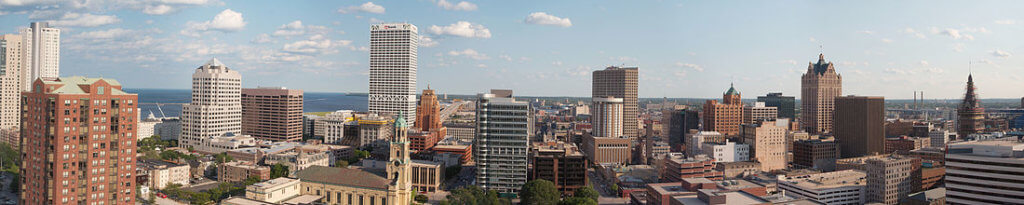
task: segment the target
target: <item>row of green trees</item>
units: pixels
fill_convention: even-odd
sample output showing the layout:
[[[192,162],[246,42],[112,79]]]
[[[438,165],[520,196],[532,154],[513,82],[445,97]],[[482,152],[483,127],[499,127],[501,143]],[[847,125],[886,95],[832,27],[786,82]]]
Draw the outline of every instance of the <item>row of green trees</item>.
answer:
[[[185,200],[192,204],[212,204],[232,196],[240,196],[245,194],[245,187],[259,182],[261,179],[253,177],[241,183],[237,183],[221,182],[218,186],[208,190],[200,192],[198,192],[181,189],[181,185],[177,184],[169,185],[160,191],[170,197],[181,200]]]
[[[9,184],[8,191],[15,193],[19,192],[20,186],[20,170],[21,158],[19,153],[16,148],[6,143],[0,143],[0,165],[1,163],[0,169],[3,172],[9,173],[13,178],[11,183]]]
[[[527,205],[597,205],[600,195],[596,190],[589,186],[581,188],[575,191],[572,196],[563,199],[560,192],[556,187],[554,183],[547,180],[540,179],[527,182],[520,191],[520,204]],[[469,205],[503,205],[512,204],[509,199],[500,197],[496,191],[490,190],[491,191],[484,190],[477,186],[469,186],[452,190],[445,200],[441,201],[442,205],[466,204]]]

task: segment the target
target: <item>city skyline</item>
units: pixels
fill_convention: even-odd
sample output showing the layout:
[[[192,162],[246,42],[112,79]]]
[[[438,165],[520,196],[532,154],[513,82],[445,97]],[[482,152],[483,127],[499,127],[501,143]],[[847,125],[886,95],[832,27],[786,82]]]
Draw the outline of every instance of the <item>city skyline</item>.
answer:
[[[888,99],[913,99],[912,91],[923,91],[928,99],[959,99],[968,70],[972,66],[980,98],[1017,98],[1023,94],[1015,88],[1022,79],[1020,61],[1012,55],[1022,46],[1011,43],[1024,30],[1016,29],[1016,20],[1024,17],[1014,11],[1024,6],[1016,2],[931,2],[928,8],[913,7],[923,1],[897,2],[829,2],[801,1],[783,5],[761,2],[734,4],[727,2],[606,2],[593,4],[577,2],[536,2],[525,4],[468,1],[356,2],[323,2],[317,5],[280,5],[267,2],[211,1],[197,0],[172,3],[141,1],[117,4],[108,2],[58,3],[26,1],[0,4],[0,33],[16,33],[33,21],[52,21],[51,26],[62,29],[61,76],[79,75],[119,79],[126,87],[188,89],[190,71],[209,58],[217,57],[246,76],[243,87],[282,86],[314,92],[367,92],[369,25],[381,22],[407,22],[423,29],[420,40],[417,91],[432,85],[439,93],[468,94],[483,92],[487,88],[511,88],[525,96],[578,96],[589,91],[591,72],[612,65],[639,66],[639,97],[717,98],[732,81],[751,98],[779,91],[788,96],[799,96],[799,75],[820,52],[833,63],[844,79],[844,94],[884,96]],[[642,15],[612,15],[621,11],[644,11]]]

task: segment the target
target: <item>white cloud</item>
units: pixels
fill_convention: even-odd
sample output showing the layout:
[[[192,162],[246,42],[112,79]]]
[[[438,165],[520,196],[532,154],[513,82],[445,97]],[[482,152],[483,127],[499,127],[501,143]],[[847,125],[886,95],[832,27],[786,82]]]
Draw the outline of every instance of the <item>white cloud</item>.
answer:
[[[301,35],[305,33],[304,27],[305,28],[300,20],[297,20],[281,26],[274,32],[273,33],[274,36],[286,36]]]
[[[448,55],[453,56],[463,56],[471,58],[477,60],[483,60],[490,59],[490,57],[485,54],[481,53],[478,52],[472,49],[464,49],[466,50],[458,51],[454,50],[448,52]]]
[[[114,28],[114,29],[85,32],[82,32],[72,36],[74,38],[89,39],[111,39],[126,36],[134,32],[131,30],[119,28]]]
[[[86,13],[84,14],[69,12],[64,14],[61,18],[53,22],[53,26],[80,27],[93,27],[112,24],[120,22],[121,20],[115,16],[111,15],[95,15]]]
[[[245,22],[241,13],[229,9],[225,9],[214,17],[211,21],[195,22],[190,21],[186,23],[187,28],[181,32],[183,35],[198,36],[198,32],[211,30],[215,30],[225,32],[232,32],[242,30],[248,22]]]
[[[160,0],[160,2],[171,4],[182,4],[199,5],[206,4],[210,1],[206,0]]]
[[[442,26],[432,25],[429,29],[430,32],[437,35],[447,35],[463,37],[470,38],[490,38],[491,36],[489,29],[479,24],[475,24],[465,21],[459,21],[455,23],[447,26],[440,27]]]
[[[858,33],[870,35],[872,35],[876,32],[873,31],[865,30],[863,31],[858,31]]]
[[[912,28],[909,28],[909,27],[902,30],[900,31],[903,33],[910,34],[918,38],[923,39],[927,39],[927,36],[920,32]]]
[[[270,36],[271,35],[265,34],[261,34],[251,41],[253,43],[261,44],[264,43],[268,43],[273,41]]]
[[[928,61],[923,60],[919,62],[919,65],[927,67],[931,65],[930,64]]]
[[[975,36],[970,33],[990,33],[990,31],[983,27],[975,28],[967,27],[960,29],[949,28],[941,29],[932,26],[931,30],[933,33],[948,36],[954,39],[974,40]]]
[[[499,59],[500,58],[506,61],[511,61],[513,60],[511,56],[507,55],[506,55],[502,54],[504,55],[499,55]]]
[[[617,57],[609,57],[609,60],[622,62],[627,61],[636,61],[638,60],[634,57],[624,56],[619,56]]]
[[[954,43],[953,49],[954,51],[959,52],[963,52],[965,47],[965,44],[961,43],[956,43],[955,45]]]
[[[161,5],[150,5],[146,6],[143,10],[143,13],[153,15],[162,15],[167,14],[173,11],[173,7],[163,4],[159,4]]]
[[[436,41],[429,37],[425,35],[420,35],[419,37],[418,46],[423,47],[432,47],[440,44]]]
[[[477,5],[474,4],[469,2],[463,1],[453,4],[445,0],[439,0],[437,3],[438,6],[445,9],[445,10],[468,11],[472,11],[477,10]]]
[[[336,12],[345,14],[349,13],[358,12],[363,12],[370,13],[381,14],[385,13],[386,9],[383,6],[377,5],[372,2],[367,2],[359,6],[352,6],[341,8],[339,8]]]
[[[682,67],[694,69],[695,71],[702,72],[704,71],[704,68],[702,66],[694,64],[688,63],[677,62],[673,65],[676,67]]]
[[[343,40],[335,41],[328,39],[322,35],[313,35],[307,40],[303,40],[295,42],[285,44],[282,50],[285,52],[297,54],[308,55],[315,55],[332,53],[334,52],[333,48],[340,46],[346,46],[351,44],[351,41],[347,40]]]
[[[1012,25],[1016,23],[1016,21],[1011,19],[1005,19],[1003,20],[999,20],[993,21],[997,24],[1008,25]]]
[[[887,38],[884,38],[880,40],[885,43],[890,43],[894,41],[892,40]]]
[[[819,41],[813,37],[810,37],[809,40],[811,42],[817,43]]]
[[[481,68],[486,68],[489,67],[485,64],[477,64],[476,67]]]
[[[1002,50],[996,49],[997,50],[990,51],[991,55],[995,57],[1003,58],[1007,58],[1011,56],[1012,56],[1012,54],[1008,52]]]
[[[553,64],[551,65],[559,66],[563,65],[563,62],[561,61],[555,61],[551,63]]]
[[[527,16],[524,22],[529,24],[546,25],[551,25],[564,27],[568,27],[572,26],[572,21],[568,18],[563,18],[548,14],[544,12],[534,12]]]

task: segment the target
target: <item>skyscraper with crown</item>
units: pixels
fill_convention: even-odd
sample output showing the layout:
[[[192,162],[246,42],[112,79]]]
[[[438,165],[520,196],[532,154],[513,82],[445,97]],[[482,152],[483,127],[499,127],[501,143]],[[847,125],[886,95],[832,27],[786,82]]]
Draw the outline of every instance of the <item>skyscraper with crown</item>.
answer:
[[[973,76],[969,74],[966,88],[966,92],[962,101],[958,108],[957,113],[958,118],[957,123],[957,130],[959,135],[964,136],[983,132],[985,128],[984,123],[984,109],[981,105],[976,93],[976,88],[973,80]]]

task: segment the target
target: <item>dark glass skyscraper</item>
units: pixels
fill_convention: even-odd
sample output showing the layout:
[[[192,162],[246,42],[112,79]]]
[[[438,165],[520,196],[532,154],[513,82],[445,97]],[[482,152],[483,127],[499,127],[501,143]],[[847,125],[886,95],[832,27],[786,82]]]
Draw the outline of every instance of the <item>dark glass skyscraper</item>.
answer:
[[[684,136],[692,129],[699,129],[698,125],[700,119],[696,110],[692,109],[676,109],[674,110],[665,110],[663,117],[666,119],[663,125],[664,126],[668,127],[668,132],[664,133],[668,139],[670,146],[673,151],[680,151],[685,141]]]
[[[757,99],[758,102],[764,102],[765,106],[772,107],[776,107],[778,111],[778,118],[788,118],[795,121],[795,97],[791,96],[783,96],[782,93],[770,93],[765,96],[759,96]]]

